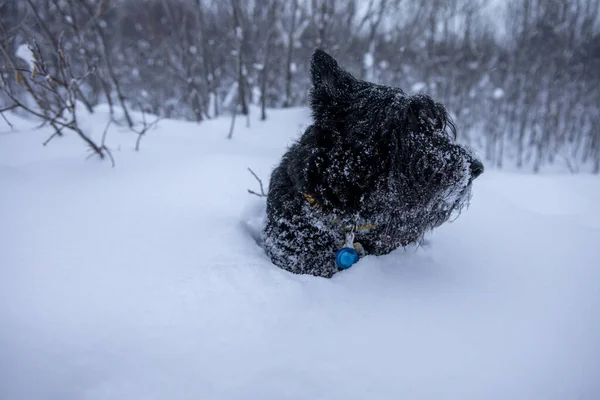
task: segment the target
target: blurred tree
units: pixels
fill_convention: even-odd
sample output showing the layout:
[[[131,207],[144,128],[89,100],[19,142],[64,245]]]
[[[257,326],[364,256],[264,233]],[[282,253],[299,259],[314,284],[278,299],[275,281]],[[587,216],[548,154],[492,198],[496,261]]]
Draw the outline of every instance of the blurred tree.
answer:
[[[90,110],[98,103],[107,103],[111,110],[118,104],[126,124],[132,124],[127,109],[138,109],[164,117],[201,121],[229,111],[248,114],[251,104],[260,104],[262,120],[267,118],[266,108],[305,105],[308,99],[310,54],[318,46],[332,53],[343,66],[358,77],[404,88],[408,92],[427,91],[448,106],[459,128],[459,139],[485,152],[487,160],[499,167],[509,164],[538,171],[546,165],[560,161],[574,171],[589,167],[600,173],[600,0],[515,0],[502,5],[501,16],[492,0],[345,0],[228,0],[0,0],[0,43],[5,50],[0,59],[4,87],[21,100],[30,101],[25,87],[14,79],[14,68],[24,68],[27,62],[16,56],[23,44],[36,42],[50,74],[57,72],[61,63],[56,51],[59,40],[70,60],[69,67],[75,77],[90,72],[81,84],[71,86],[80,102]],[[13,106],[10,99],[0,93],[0,111]]]

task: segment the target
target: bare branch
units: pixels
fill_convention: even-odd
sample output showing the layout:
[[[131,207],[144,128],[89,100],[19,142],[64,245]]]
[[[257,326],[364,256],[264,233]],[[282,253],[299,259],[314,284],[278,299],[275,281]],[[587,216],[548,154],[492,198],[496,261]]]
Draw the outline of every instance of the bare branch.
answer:
[[[8,70],[16,76],[17,81],[33,99],[38,108],[34,108],[21,101],[11,89],[5,78],[4,73],[0,73],[0,78],[2,85],[0,89],[13,103],[12,107],[20,108],[29,114],[40,119],[54,128],[54,133],[42,144],[46,145],[54,138],[62,135],[64,128],[74,132],[101,158],[104,158],[104,153],[102,148],[83,132],[78,123],[77,116],[77,110],[79,87],[82,81],[86,79],[89,74],[85,73],[80,77],[75,77],[68,59],[66,55],[62,35],[52,41],[58,46],[53,49],[57,55],[58,63],[51,68],[37,42],[33,39],[29,47],[33,61],[33,69],[26,74],[15,62],[4,44],[0,40],[0,51],[8,63]],[[41,17],[31,0],[29,4],[37,14],[40,19]]]
[[[1,113],[12,110],[18,108],[18,106],[17,104],[13,104],[13,105],[0,109],[0,113]]]
[[[135,147],[135,151],[139,151],[141,140],[144,135],[157,124],[162,119],[161,117],[157,117],[153,122],[149,123],[146,120],[145,113],[142,109],[142,118],[143,120],[141,129],[137,130],[139,129],[132,128],[132,130],[138,134],[136,141]]]
[[[105,146],[105,141],[108,130],[112,122],[112,120],[109,120],[103,132],[101,143],[101,146]]]
[[[11,130],[15,128],[14,127],[4,114],[5,111],[8,111],[18,107],[17,105],[13,105],[13,106],[0,110],[0,116],[2,116],[3,120],[8,124],[11,129]]]
[[[111,164],[112,168],[114,168],[116,164],[113,156],[111,150],[107,147],[105,143],[108,130],[110,126],[113,121],[110,118],[103,132],[101,142],[100,148],[108,155],[110,160],[111,160]]]
[[[260,193],[258,193],[250,189],[248,189],[248,193],[255,195],[259,197],[267,197],[267,195],[264,190],[263,182],[251,168],[248,168],[248,170],[254,177],[258,182],[260,187]]]
[[[51,136],[41,144],[44,146],[46,146],[52,139],[61,135],[60,130],[55,130],[57,131],[53,132]]]

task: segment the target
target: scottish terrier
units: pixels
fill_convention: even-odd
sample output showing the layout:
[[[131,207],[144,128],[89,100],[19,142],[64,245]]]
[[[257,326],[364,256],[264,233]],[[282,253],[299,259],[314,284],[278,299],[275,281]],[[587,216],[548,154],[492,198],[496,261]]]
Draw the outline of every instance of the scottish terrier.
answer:
[[[266,252],[276,266],[294,273],[331,277],[340,270],[335,255],[342,246],[354,246],[363,255],[384,255],[400,247],[419,242],[426,232],[441,225],[466,205],[470,198],[472,181],[483,172],[484,167],[467,148],[457,144],[455,127],[444,106],[424,94],[408,95],[400,89],[359,80],[340,68],[336,60],[322,50],[316,50],[312,57],[310,70],[312,82],[310,97],[313,122],[297,142],[290,147],[272,173],[267,197],[267,223],[263,235],[263,244]]]

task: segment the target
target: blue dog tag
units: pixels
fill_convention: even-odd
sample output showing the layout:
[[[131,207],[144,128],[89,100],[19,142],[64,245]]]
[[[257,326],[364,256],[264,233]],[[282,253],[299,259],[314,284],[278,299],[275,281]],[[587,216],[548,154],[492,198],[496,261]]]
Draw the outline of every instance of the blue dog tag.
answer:
[[[335,257],[337,266],[342,269],[348,269],[359,260],[359,256],[355,249],[348,247],[344,247],[337,252]]]

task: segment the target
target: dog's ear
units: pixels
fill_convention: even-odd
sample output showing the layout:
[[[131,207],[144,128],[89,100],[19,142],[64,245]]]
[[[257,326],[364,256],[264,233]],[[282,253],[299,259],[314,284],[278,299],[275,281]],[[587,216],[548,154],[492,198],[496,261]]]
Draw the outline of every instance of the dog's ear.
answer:
[[[319,108],[329,105],[333,101],[342,101],[347,98],[352,91],[352,84],[356,81],[354,77],[344,70],[340,68],[336,60],[331,56],[322,50],[317,49],[312,56],[310,70],[312,83],[311,98],[311,103],[313,107],[313,111],[318,111]]]
[[[341,70],[336,60],[326,52],[320,49],[317,49],[312,56],[310,70],[312,82],[313,86],[317,87],[326,86],[333,86],[337,83],[338,77],[342,71]]]

